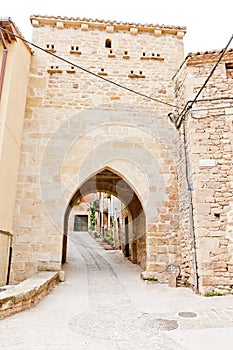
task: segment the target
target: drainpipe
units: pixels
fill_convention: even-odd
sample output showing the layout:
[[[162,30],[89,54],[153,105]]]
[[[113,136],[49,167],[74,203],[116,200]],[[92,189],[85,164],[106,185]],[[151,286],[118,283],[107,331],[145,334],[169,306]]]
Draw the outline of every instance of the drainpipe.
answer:
[[[3,55],[1,68],[0,77],[0,100],[1,100],[3,85],[5,73],[6,62],[8,50],[6,44],[2,31],[0,29],[0,38],[2,42],[4,51],[3,50]]]
[[[194,288],[197,293],[199,289],[197,262],[196,245],[195,232],[194,225],[193,208],[192,191],[192,187],[189,181],[188,159],[187,156],[187,145],[186,134],[185,123],[183,123],[183,131],[184,147],[185,167],[186,179],[188,187],[188,191],[189,209],[189,223],[190,227],[191,245],[192,257],[193,261],[194,281]]]
[[[6,285],[9,285],[10,277],[11,266],[12,254],[12,234],[10,237],[10,242],[9,253],[8,268],[7,276]]]

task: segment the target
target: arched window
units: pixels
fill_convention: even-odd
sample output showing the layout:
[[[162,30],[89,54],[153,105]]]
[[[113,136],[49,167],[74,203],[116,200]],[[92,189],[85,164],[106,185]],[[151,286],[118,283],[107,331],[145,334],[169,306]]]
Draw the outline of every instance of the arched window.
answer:
[[[110,39],[106,39],[105,44],[106,49],[107,48],[111,48],[112,47],[111,44],[111,40]]]

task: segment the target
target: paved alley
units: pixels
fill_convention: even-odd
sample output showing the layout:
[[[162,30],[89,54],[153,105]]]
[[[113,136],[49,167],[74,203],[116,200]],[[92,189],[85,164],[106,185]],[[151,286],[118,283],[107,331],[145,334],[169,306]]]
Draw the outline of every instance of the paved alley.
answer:
[[[78,350],[88,349],[99,350],[132,349],[142,350],[159,349],[164,350],[219,349],[228,350],[232,349],[233,337],[233,296],[207,298],[194,295],[191,290],[183,288],[174,289],[164,285],[146,283],[139,279],[140,267],[131,263],[118,251],[106,251],[101,247],[86,233],[72,232],[69,237],[68,246],[68,262],[65,267],[66,273],[66,279],[64,283],[60,283],[46,298],[33,309],[20,313],[0,321],[0,348],[11,350]]]

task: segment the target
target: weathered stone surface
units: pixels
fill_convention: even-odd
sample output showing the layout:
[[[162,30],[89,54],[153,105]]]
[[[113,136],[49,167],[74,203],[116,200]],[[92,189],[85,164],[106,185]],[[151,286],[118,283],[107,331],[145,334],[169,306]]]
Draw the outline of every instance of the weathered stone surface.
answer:
[[[48,294],[53,287],[58,283],[59,277],[59,272],[44,272],[39,273],[33,277],[17,285],[13,286],[5,291],[0,293],[0,319],[11,315],[37,305],[40,300],[47,294]]]
[[[183,48],[182,41],[177,39],[176,34],[180,36],[183,29],[157,27],[125,26],[109,23],[102,28],[93,21],[67,23],[63,26],[63,20],[59,18],[52,24],[51,20],[45,25],[46,19],[40,19],[34,27],[33,39],[35,43],[56,51],[56,54],[67,58],[75,64],[81,57],[85,59],[86,68],[94,73],[107,72],[109,78],[121,84],[150,96],[153,88],[153,98],[160,98],[162,93],[165,104],[158,104],[91,76],[75,68],[70,75],[66,73],[72,68],[63,62],[55,62],[52,56],[36,51],[32,60],[27,99],[16,204],[14,227],[15,233],[11,277],[12,281],[18,281],[29,277],[38,270],[61,269],[64,215],[70,199],[87,179],[94,175],[98,169],[109,168],[131,187],[140,200],[140,205],[143,209],[143,215],[139,215],[139,206],[135,200],[128,207],[130,213],[129,226],[130,243],[135,238],[137,244],[130,244],[130,255],[134,261],[154,272],[159,266],[179,259],[176,247],[180,243],[172,233],[179,230],[177,165],[179,156],[174,152],[174,145],[179,143],[178,135],[166,117],[171,107],[165,103],[173,103],[174,99],[171,80],[183,59]],[[145,42],[147,42],[147,56],[156,59],[142,60]],[[111,192],[116,191],[110,183],[106,188]],[[128,79],[129,74],[137,75],[138,79]],[[82,55],[72,55],[75,47]],[[147,241],[147,236],[158,237],[158,241],[152,239]],[[124,200],[124,195],[120,192],[115,195]],[[26,227],[28,236],[23,235]]]
[[[200,289],[203,293],[207,291],[219,290],[229,292],[232,281],[230,262],[232,261],[232,240],[233,236],[231,232],[232,219],[232,196],[233,192],[232,185],[232,146],[233,140],[231,116],[232,112],[231,102],[228,98],[233,92],[231,80],[226,73],[226,62],[233,59],[231,50],[225,54],[204,90],[200,99],[186,115],[186,125],[189,179],[194,189],[192,193],[193,200],[194,228],[196,236],[197,259]],[[197,55],[192,55],[188,58],[187,63],[178,73],[176,83],[177,91],[180,99],[184,101],[191,100],[199,90],[219,56],[219,52],[210,52]],[[183,89],[178,83],[182,81],[183,87],[188,85],[189,89]]]
[[[233,249],[233,199],[232,144],[233,140],[232,113],[232,76],[229,64],[233,57],[231,49],[225,54],[198,100],[191,108],[184,112],[183,124],[185,128],[186,144],[184,144],[184,128],[177,130],[167,117],[170,112],[177,114],[177,106],[184,106],[195,97],[219,56],[219,52],[208,52],[188,56],[183,64],[183,42],[184,28],[121,23],[87,20],[33,16],[31,20],[34,27],[33,41],[47,50],[67,59],[72,65],[36,50],[32,58],[26,104],[23,137],[20,147],[21,155],[19,167],[13,231],[13,252],[11,270],[11,282],[18,282],[28,278],[40,270],[60,270],[65,239],[66,213],[72,201],[91,191],[108,191],[122,200],[126,206],[124,217],[128,216],[130,259],[139,264],[149,273],[155,274],[162,281],[167,281],[167,276],[161,272],[168,264],[175,263],[180,266],[181,279],[194,283],[193,246],[196,250],[198,279],[201,291],[212,288],[229,291],[232,283]],[[107,75],[109,79],[128,88],[123,89],[100,78],[98,74],[103,78]],[[80,57],[85,63],[85,71],[79,69]],[[135,90],[146,96],[133,93],[127,89]],[[107,172],[109,177],[104,179],[100,175]],[[120,237],[123,243],[125,239],[123,231]],[[194,228],[194,242],[190,233]],[[111,179],[118,176],[117,184]]]

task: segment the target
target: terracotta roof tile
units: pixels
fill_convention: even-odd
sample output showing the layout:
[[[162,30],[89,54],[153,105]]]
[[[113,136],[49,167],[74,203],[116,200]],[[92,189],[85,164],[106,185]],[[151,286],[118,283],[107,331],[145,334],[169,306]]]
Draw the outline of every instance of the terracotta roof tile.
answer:
[[[130,22],[126,22],[111,20],[97,19],[83,18],[77,17],[57,16],[37,15],[33,15],[30,17],[31,21],[34,19],[40,21],[40,20],[45,21],[62,21],[67,22],[86,22],[90,24],[97,24],[102,25],[100,24],[107,25],[124,26],[141,28],[145,28],[170,30],[181,31],[186,32],[186,27],[182,26],[177,26],[153,24],[145,24]]]
[[[222,53],[224,49],[220,49],[222,50],[217,50],[205,51],[193,53],[192,52],[187,55],[187,57],[203,56],[206,55],[218,55]],[[233,48],[229,48],[231,49],[228,49],[226,53],[228,53],[233,52]]]
[[[220,50],[217,50],[200,52],[192,53],[191,53],[187,55],[185,60],[187,63],[187,65],[206,64],[216,62],[223,51],[224,49]],[[232,61],[233,59],[233,48],[227,50],[222,58],[221,62]]]

